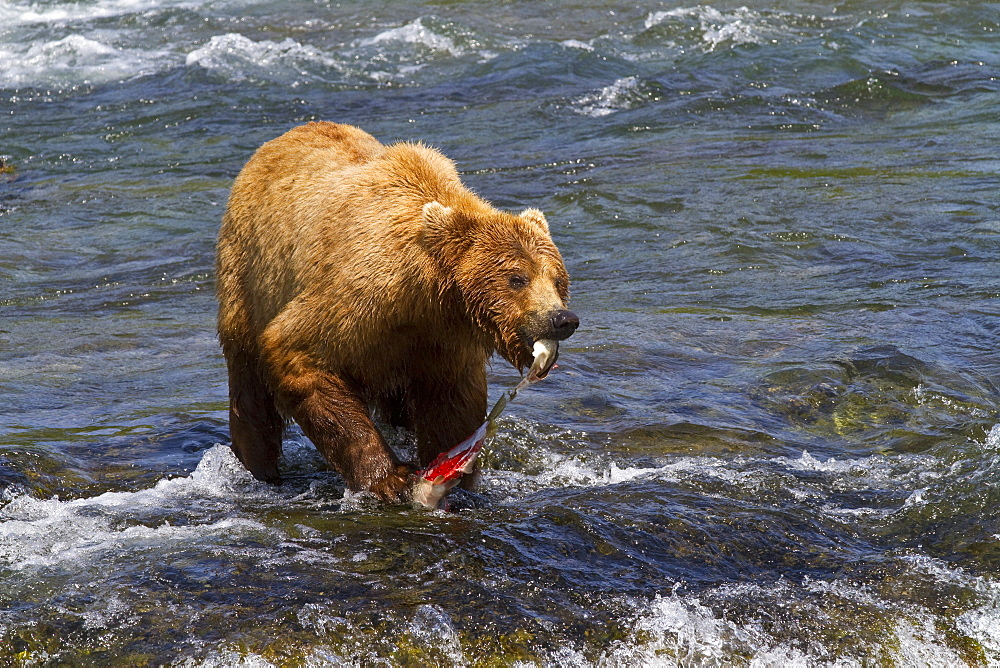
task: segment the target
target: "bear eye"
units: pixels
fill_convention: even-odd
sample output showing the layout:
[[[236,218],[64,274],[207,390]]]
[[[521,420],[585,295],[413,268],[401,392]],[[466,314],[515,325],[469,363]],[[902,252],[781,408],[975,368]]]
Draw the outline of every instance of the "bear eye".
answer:
[[[525,275],[521,274],[512,274],[509,278],[509,284],[512,290],[521,290],[527,287],[529,280]]]

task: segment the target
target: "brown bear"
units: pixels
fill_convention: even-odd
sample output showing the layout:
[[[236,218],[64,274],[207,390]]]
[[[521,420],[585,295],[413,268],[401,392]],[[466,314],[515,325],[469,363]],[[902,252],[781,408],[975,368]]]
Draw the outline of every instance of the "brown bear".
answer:
[[[260,480],[279,483],[278,462],[285,419],[294,419],[351,490],[369,490],[388,502],[407,501],[415,467],[399,461],[376,428],[372,411],[414,432],[421,467],[470,435],[484,420],[487,400],[486,363],[495,351],[520,370],[531,364],[533,343],[540,339],[563,340],[578,328],[578,317],[566,308],[570,280],[542,213],[530,208],[517,215],[498,210],[463,186],[453,163],[439,152],[420,143],[383,144],[355,126],[316,121],[293,129],[260,147],[235,179],[219,233],[217,263],[220,340],[228,366],[232,449],[249,471]]]

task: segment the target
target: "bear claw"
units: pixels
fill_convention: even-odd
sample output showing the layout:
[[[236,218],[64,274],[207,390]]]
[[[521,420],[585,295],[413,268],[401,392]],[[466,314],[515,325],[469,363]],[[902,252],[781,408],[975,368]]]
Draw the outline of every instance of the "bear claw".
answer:
[[[370,491],[386,503],[395,504],[403,504],[409,500],[414,481],[413,470],[410,466],[403,464],[398,464],[394,470],[381,480],[371,485]]]

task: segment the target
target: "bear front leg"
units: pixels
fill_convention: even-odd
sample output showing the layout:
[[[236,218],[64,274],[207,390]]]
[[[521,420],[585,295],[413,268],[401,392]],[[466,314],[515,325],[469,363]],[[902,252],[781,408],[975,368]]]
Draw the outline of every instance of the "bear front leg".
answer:
[[[487,387],[485,369],[473,367],[447,374],[447,380],[432,380],[417,384],[414,388],[411,397],[413,407],[411,417],[418,444],[418,456],[421,466],[426,466],[440,454],[457,445],[474,433],[485,420],[487,404]],[[464,489],[471,489],[478,478],[478,463],[474,472],[466,475],[460,484]]]
[[[278,468],[284,422],[276,408],[273,397],[257,370],[256,362],[242,352],[224,349],[228,367],[230,403],[229,416],[231,439],[231,448],[238,458],[257,480],[272,483],[281,483]]]
[[[366,406],[348,384],[333,374],[316,369],[300,369],[295,376],[282,378],[277,384],[280,405],[300,426],[326,460],[344,479],[348,488],[353,491],[369,490],[388,503],[401,503],[408,500],[413,480],[411,467],[399,462],[378,431],[367,410]]]

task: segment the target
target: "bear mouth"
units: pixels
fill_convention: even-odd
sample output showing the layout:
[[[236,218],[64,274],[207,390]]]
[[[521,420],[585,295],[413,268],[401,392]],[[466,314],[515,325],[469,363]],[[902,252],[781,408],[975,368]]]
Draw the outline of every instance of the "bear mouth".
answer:
[[[520,372],[529,367],[533,362],[533,349],[535,338],[522,331],[517,337],[511,351],[510,361]]]
[[[527,368],[529,376],[534,380],[539,380],[546,377],[555,364],[558,354],[559,342],[553,339],[541,338],[537,339],[529,335],[523,334],[519,337],[518,344],[513,352],[511,361],[518,370],[522,372]]]

